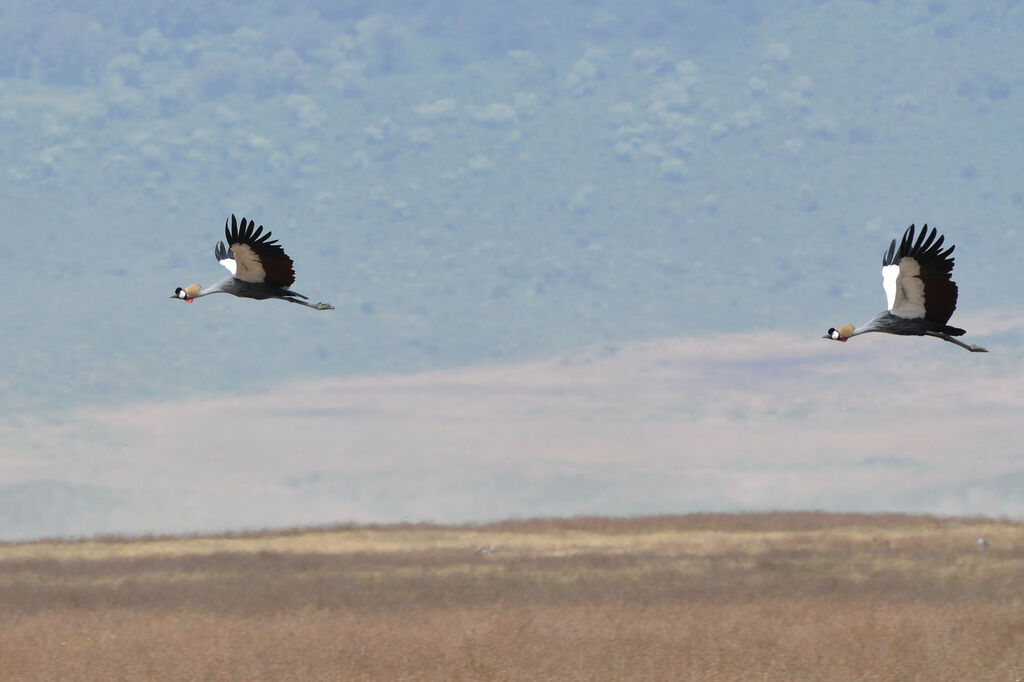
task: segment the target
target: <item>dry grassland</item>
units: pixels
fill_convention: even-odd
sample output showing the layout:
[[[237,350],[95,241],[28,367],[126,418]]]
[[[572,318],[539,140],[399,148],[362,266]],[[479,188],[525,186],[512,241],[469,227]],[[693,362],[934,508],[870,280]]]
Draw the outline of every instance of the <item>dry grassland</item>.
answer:
[[[886,515],[775,513],[610,519],[539,520],[464,527],[414,526],[358,527],[229,536],[0,544],[0,679],[307,680],[365,679],[510,680],[682,679],[705,680],[1018,680],[1024,678],[1024,524]],[[990,547],[980,552],[975,543],[983,535]]]

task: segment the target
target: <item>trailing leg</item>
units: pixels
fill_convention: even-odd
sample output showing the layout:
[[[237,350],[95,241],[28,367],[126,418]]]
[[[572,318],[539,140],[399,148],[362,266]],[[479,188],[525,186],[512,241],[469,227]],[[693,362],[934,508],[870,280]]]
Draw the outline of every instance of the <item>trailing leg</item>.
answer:
[[[936,337],[955,344],[972,352],[988,352],[986,348],[971,344],[967,344],[943,332],[927,331],[926,334]]]
[[[315,304],[288,296],[285,296],[281,299],[318,310],[333,310],[334,306],[330,304],[322,302],[319,302]]]

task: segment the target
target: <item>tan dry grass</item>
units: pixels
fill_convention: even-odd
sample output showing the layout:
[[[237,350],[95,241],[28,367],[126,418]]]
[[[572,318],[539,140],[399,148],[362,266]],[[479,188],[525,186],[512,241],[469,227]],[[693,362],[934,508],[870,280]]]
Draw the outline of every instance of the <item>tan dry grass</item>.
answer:
[[[1019,524],[998,522],[986,519],[945,519],[929,516],[845,514],[824,514],[812,512],[779,512],[759,514],[704,514],[632,518],[585,517],[501,522],[487,525],[441,526],[429,524],[406,524],[269,531],[189,537],[112,537],[87,540],[70,540],[0,543],[0,560],[20,558],[71,559],[103,559],[160,556],[205,555],[217,552],[244,553],[301,553],[342,554],[474,549],[491,544],[500,545],[503,552],[534,556],[568,555],[590,551],[613,552],[658,551],[672,553],[715,554],[730,551],[757,553],[781,545],[793,548],[875,541],[882,534],[891,542],[912,547],[922,537],[932,547],[941,542],[946,548],[972,546],[980,536],[1001,547],[1024,541],[1024,530]]]
[[[484,608],[432,608],[396,614],[312,610],[247,617],[208,613],[141,613],[135,610],[39,614],[26,619],[9,639],[5,635],[1,668],[6,679],[165,679],[170,680],[297,679],[641,679],[1014,680],[1024,666],[1024,635],[1019,624],[1020,604],[974,607],[820,598],[768,599],[764,601],[651,605],[620,603],[551,606],[501,603]]]
[[[1024,677],[1024,528],[1020,524],[892,516],[790,514],[524,521],[477,527],[393,527],[336,529],[322,532],[257,533],[234,537],[19,544],[0,547],[0,679],[905,679],[1012,680]],[[973,544],[982,530],[992,548],[979,553]],[[476,547],[495,543],[494,555],[477,555]]]

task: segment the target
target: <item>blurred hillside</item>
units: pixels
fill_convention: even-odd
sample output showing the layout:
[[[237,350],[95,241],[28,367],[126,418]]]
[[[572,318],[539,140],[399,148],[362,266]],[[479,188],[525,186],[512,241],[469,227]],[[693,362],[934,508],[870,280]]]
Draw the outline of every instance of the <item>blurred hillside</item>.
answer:
[[[895,7],[863,2],[762,4],[737,2],[563,3],[395,2],[385,14],[370,2],[32,2],[13,0],[0,9],[0,203],[4,213],[0,250],[5,350],[0,359],[0,401],[10,410],[193,395],[313,376],[397,372],[536,357],[593,344],[707,332],[790,328],[818,335],[834,324],[866,320],[884,306],[878,273],[881,250],[911,222],[937,224],[957,246],[962,311],[1004,306],[1017,310],[1024,275],[1015,263],[1024,192],[1020,179],[1022,82],[1016,59],[1024,32],[1024,9],[1019,3],[911,2]],[[224,273],[211,256],[224,219],[232,212],[268,226],[297,263],[296,291],[338,305],[333,314],[214,296],[187,307],[167,298],[177,286],[217,280]]]

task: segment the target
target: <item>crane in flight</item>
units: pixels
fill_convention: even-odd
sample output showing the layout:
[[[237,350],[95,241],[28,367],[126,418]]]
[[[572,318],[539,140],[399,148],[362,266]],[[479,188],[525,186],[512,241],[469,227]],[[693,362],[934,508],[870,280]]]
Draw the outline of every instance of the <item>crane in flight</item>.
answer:
[[[318,310],[332,310],[334,306],[321,302],[314,304],[308,302],[308,298],[290,289],[295,279],[293,262],[276,240],[270,240],[271,232],[263,233],[263,226],[254,229],[254,221],[242,218],[240,226],[233,213],[230,219],[230,229],[227,220],[225,224],[226,247],[224,242],[218,242],[215,248],[215,257],[230,272],[229,276],[219,282],[204,288],[197,284],[177,288],[171,297],[190,303],[196,298],[216,293],[228,293],[236,296],[261,300],[275,298],[306,306]]]
[[[881,332],[900,335],[933,336],[955,344],[972,352],[988,352],[984,348],[953,338],[965,334],[965,330],[947,324],[955,309],[958,295],[958,286],[951,279],[954,260],[951,256],[955,246],[941,250],[945,238],[925,224],[915,241],[915,227],[912,223],[900,241],[893,239],[887,251],[883,253],[883,286],[887,296],[888,310],[879,314],[871,321],[857,328],[850,324],[829,329],[823,338],[844,342],[854,336],[870,332]]]

